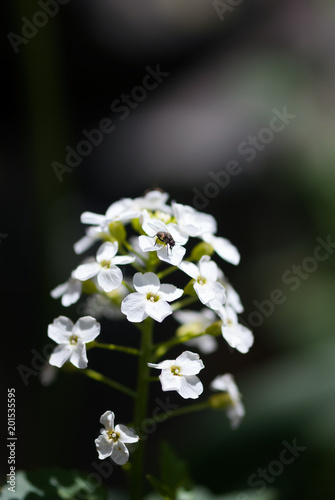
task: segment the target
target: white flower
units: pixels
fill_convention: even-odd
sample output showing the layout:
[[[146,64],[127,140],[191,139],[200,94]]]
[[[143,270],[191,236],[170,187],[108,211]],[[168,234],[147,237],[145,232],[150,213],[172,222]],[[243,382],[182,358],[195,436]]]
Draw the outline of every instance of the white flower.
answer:
[[[231,347],[236,349],[242,353],[247,353],[253,344],[254,340],[253,333],[249,329],[242,325],[238,323],[238,319],[237,315],[235,311],[232,307],[228,306],[227,307],[223,307],[219,310],[217,312],[223,322],[221,329],[223,337]]]
[[[204,365],[198,354],[189,351],[185,351],[174,360],[165,360],[158,364],[148,363],[148,366],[153,368],[160,369],[161,373],[159,377],[161,382],[163,391],[167,391],[176,390],[183,398],[188,399],[188,398],[195,399],[203,392],[203,386],[197,375],[204,366]]]
[[[179,310],[174,313],[175,319],[183,325],[178,330],[177,335],[191,333],[195,335],[205,331],[207,327],[215,321],[216,317],[215,313],[211,310],[204,307],[201,311],[185,310]],[[198,348],[201,353],[205,354],[209,354],[217,350],[218,345],[216,339],[211,335],[205,334],[200,337],[189,340],[185,342],[186,345]]]
[[[200,260],[198,266],[190,262],[182,261],[178,267],[192,278],[195,280],[193,287],[199,298],[202,303],[214,309],[225,302],[225,288],[221,283],[217,282],[218,270],[216,263],[210,260],[209,256],[205,255]],[[215,300],[215,303],[211,302]]]
[[[187,238],[183,236],[176,225],[171,223],[166,225],[159,219],[155,219],[145,216],[142,225],[143,230],[150,236],[141,235],[138,240],[140,248],[143,252],[156,251],[159,259],[172,265],[178,265],[182,260],[186,252],[185,248],[181,246],[187,242]],[[173,240],[173,247],[168,242],[167,244],[160,240],[156,234],[161,232],[170,234]]]
[[[135,273],[133,280],[133,284],[136,292],[129,294],[123,301],[121,305],[121,311],[126,315],[128,320],[132,322],[141,322],[149,316],[161,323],[168,315],[172,314],[171,306],[167,303],[179,298],[183,294],[183,290],[176,287],[170,284],[160,284],[159,278],[151,271],[146,273]]]
[[[229,240],[222,237],[218,237],[213,234],[209,232],[205,232],[200,236],[205,242],[211,245],[216,253],[223,259],[231,263],[231,264],[238,265],[240,261],[240,255],[237,249]]]
[[[70,278],[69,280],[64,283],[59,285],[50,292],[51,297],[55,299],[62,297],[61,302],[64,307],[67,307],[75,303],[79,300],[82,290],[82,283],[74,278]]]
[[[203,213],[197,211],[192,207],[185,205],[180,204],[173,202],[172,207],[173,213],[177,221],[177,225],[184,235],[194,237],[198,237],[205,232],[216,233],[217,225],[214,217],[211,215]]]
[[[134,198],[132,206],[133,210],[137,210],[140,212],[144,210],[156,211],[156,210],[164,212],[171,213],[171,209],[166,203],[170,195],[166,193],[159,190],[152,190],[148,192],[142,197]]]
[[[100,417],[100,423],[105,426],[100,431],[100,436],[95,441],[96,448],[98,452],[99,459],[103,460],[109,457],[118,465],[123,465],[129,460],[129,451],[126,445],[129,443],[136,443],[140,438],[129,428],[121,424],[114,426],[115,414],[111,411],[107,411]]]
[[[91,212],[84,212],[81,216],[81,223],[88,224],[99,227],[101,231],[107,231],[110,223],[114,221],[129,222],[133,218],[137,218],[137,212],[132,211],[133,204],[133,200],[129,198],[125,199],[122,199],[111,204],[107,210],[105,215],[98,214]]]
[[[241,401],[241,397],[237,386],[232,375],[228,373],[221,376],[217,376],[210,385],[211,389],[221,391],[228,392],[230,398],[232,403],[226,410],[227,415],[231,423],[232,428],[235,429],[237,428],[241,420],[245,414],[245,409],[243,404]]]
[[[110,237],[110,234],[103,230],[98,226],[89,226],[85,232],[86,234],[75,243],[73,247],[76,254],[81,254],[93,246],[96,241],[102,240],[107,238],[107,241]]]
[[[231,306],[235,311],[235,312],[239,314],[244,312],[244,308],[241,302],[240,297],[233,287],[228,283],[226,282],[224,285],[226,289],[227,300],[226,301],[226,306]]]
[[[84,313],[88,315],[92,315],[96,318],[99,319],[103,317],[114,320],[124,319],[124,317],[120,310],[120,306],[111,301],[107,296],[99,294],[93,294],[88,297],[85,304],[84,309]],[[120,288],[122,288],[122,284]]]
[[[96,261],[82,264],[77,269],[72,272],[72,277],[82,281],[86,281],[96,275],[98,283],[105,292],[110,292],[117,288],[121,285],[123,278],[122,271],[116,266],[130,263],[135,260],[135,256],[116,256],[118,249],[118,242],[105,242],[99,247],[96,257]]]
[[[69,360],[72,364],[78,368],[86,368],[88,362],[86,354],[86,348],[85,344],[94,340],[100,334],[100,325],[93,317],[89,316],[81,317],[75,324],[68,318],[64,316],[60,316],[53,321],[48,327],[48,337],[59,344],[51,355],[49,362],[50,364],[59,368],[62,367],[65,362]]]

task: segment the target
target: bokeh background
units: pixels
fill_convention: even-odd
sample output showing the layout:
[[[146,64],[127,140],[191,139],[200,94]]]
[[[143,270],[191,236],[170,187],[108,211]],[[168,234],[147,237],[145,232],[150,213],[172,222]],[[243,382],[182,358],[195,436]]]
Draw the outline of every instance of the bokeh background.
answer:
[[[31,375],[26,386],[16,368],[20,365],[31,368],[34,348],[40,353],[47,342],[47,325],[61,313],[77,319],[78,304],[66,310],[49,296],[50,290],[65,281],[80,259],[73,253],[73,245],[85,232],[78,218],[85,209],[103,214],[110,203],[122,197],[140,196],[147,188],[160,186],[177,201],[197,207],[196,193],[206,194],[203,210],[216,216],[220,234],[230,239],[240,250],[243,259],[237,269],[227,263],[222,266],[243,299],[245,325],[257,308],[254,301],[269,300],[273,289],[279,289],[287,299],[254,327],[255,343],[248,355],[230,352],[222,340],[219,352],[204,358],[203,380],[209,383],[217,373],[233,372],[242,393],[247,415],[240,428],[233,432],[223,414],[203,413],[163,423],[149,441],[148,469],[156,470],[156,451],[161,440],[168,440],[180,457],[188,461],[193,480],[218,494],[249,489],[248,478],[278,458],[285,440],[307,448],[268,486],[277,490],[279,499],[335,498],[333,471],[335,463],[335,425],[334,252],[294,283],[283,280],[283,273],[292,278],[292,266],[299,266],[314,253],[318,238],[335,240],[335,119],[335,54],[334,3],[326,0],[241,1],[233,7],[228,3],[202,0],[122,0],[69,0],[40,28],[19,44],[9,33],[24,36],[22,29],[42,7],[33,0],[13,0],[2,3],[1,101],[1,238],[3,329],[2,396],[8,387],[15,387],[17,396],[17,467],[31,471],[46,467],[64,467],[90,471],[97,454],[93,442],[99,431],[98,417],[108,408],[114,409],[120,421],[128,422],[132,414],[128,399],[79,376],[60,373],[54,384],[44,388],[38,376]],[[76,150],[86,131],[98,128],[101,120],[109,118],[115,128],[72,169],[57,175],[54,161],[64,165],[69,146]],[[296,117],[261,148],[250,163],[239,147],[269,124],[275,110],[285,110]],[[92,353],[92,364],[107,374],[117,373],[119,380],[134,384],[135,365],[123,356]],[[139,341],[131,324],[103,322],[104,340],[133,345]],[[242,171],[225,186],[209,187],[215,175],[223,176],[229,161],[238,161]],[[156,87],[145,94],[139,89],[150,67],[167,73]],[[126,482],[120,469],[106,483],[123,490]],[[123,94],[135,96],[121,113],[119,106]],[[6,454],[2,453],[2,472],[7,473]]]

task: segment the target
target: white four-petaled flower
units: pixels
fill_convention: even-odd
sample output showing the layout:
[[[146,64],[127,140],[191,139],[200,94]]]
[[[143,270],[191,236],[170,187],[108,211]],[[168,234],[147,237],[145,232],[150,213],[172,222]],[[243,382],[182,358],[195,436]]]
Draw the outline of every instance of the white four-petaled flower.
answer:
[[[141,322],[149,316],[161,323],[168,315],[172,314],[171,306],[167,303],[179,298],[183,294],[183,290],[176,287],[170,284],[161,284],[157,275],[151,272],[145,273],[135,273],[133,280],[133,284],[136,291],[126,296],[121,305],[121,311],[126,315],[128,320],[136,323]]]
[[[165,360],[158,364],[148,363],[148,366],[154,368],[161,370],[160,379],[163,391],[167,391],[176,390],[184,399],[196,399],[203,391],[203,386],[200,380],[196,375],[204,368],[204,365],[198,354],[189,351],[185,351],[174,360]]]
[[[211,382],[210,387],[213,390],[228,392],[230,398],[232,403],[231,405],[227,407],[226,412],[231,424],[232,429],[236,429],[241,421],[245,414],[245,409],[243,404],[241,401],[241,397],[237,386],[232,375],[228,373],[224,375],[218,376]]]
[[[247,328],[239,323],[237,315],[234,309],[230,306],[222,307],[222,308],[216,311],[218,315],[219,315],[223,322],[221,329],[223,337],[231,347],[236,349],[243,354],[247,353],[253,344],[254,340],[253,333]]]
[[[215,309],[221,306],[225,301],[225,289],[223,285],[216,281],[218,276],[218,269],[216,263],[211,260],[209,256],[205,255],[200,260],[198,266],[190,262],[184,261],[180,263],[179,268],[195,280],[193,287],[201,302],[211,308]]]
[[[213,311],[206,308],[204,308],[199,311],[187,310],[179,310],[174,313],[175,319],[183,325],[177,330],[177,335],[190,334],[196,335],[205,331],[207,327],[213,323],[217,317]],[[218,345],[216,339],[211,335],[205,334],[185,342],[186,345],[198,348],[201,353],[205,354],[209,354],[217,350]]]
[[[61,302],[64,307],[67,307],[75,303],[79,300],[82,290],[82,284],[80,281],[73,278],[71,278],[67,281],[59,285],[50,292],[51,297],[56,299],[62,296]]]
[[[102,460],[109,457],[118,465],[123,465],[129,460],[129,451],[126,445],[130,443],[136,443],[140,438],[129,428],[121,424],[114,426],[115,414],[111,411],[107,411],[100,417],[100,423],[105,426],[100,431],[100,436],[95,441],[96,448],[100,459]]]
[[[143,217],[142,229],[150,236],[141,235],[138,240],[140,248],[144,252],[156,251],[159,259],[172,265],[178,265],[182,260],[187,250],[183,246],[187,241],[187,237],[183,236],[177,225],[172,223],[164,224],[160,219],[153,219],[147,216]],[[157,236],[158,233],[170,234],[173,240],[173,246],[160,240]]]
[[[97,261],[85,263],[77,267],[72,273],[72,277],[82,281],[85,281],[95,276],[97,276],[98,283],[105,292],[110,292],[117,288],[121,285],[123,278],[122,271],[116,266],[127,264],[133,262],[136,258],[133,256],[116,256],[118,249],[118,242],[104,242],[97,251],[96,260]]]
[[[59,344],[51,355],[48,363],[59,368],[67,361],[69,361],[78,368],[86,368],[88,363],[85,344],[94,340],[100,334],[100,325],[93,317],[89,316],[81,317],[75,324],[68,318],[64,316],[60,316],[53,321],[48,327],[48,336],[53,340]]]

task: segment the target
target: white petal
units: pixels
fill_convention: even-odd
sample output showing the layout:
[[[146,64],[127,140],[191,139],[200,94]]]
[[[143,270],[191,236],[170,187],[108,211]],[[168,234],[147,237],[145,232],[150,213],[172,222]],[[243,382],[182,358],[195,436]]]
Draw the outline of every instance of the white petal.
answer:
[[[181,375],[194,375],[199,374],[200,370],[204,368],[204,365],[198,354],[188,351],[184,351],[181,355],[177,357],[175,361],[177,366],[181,366]]]
[[[129,452],[126,446],[119,439],[115,444],[114,442],[113,450],[111,455],[111,459],[118,465],[123,465],[128,461],[129,457]]]
[[[133,278],[133,284],[136,291],[142,294],[153,293],[157,293],[160,287],[160,281],[156,274],[152,272],[148,272],[143,274],[141,273],[136,273]]]
[[[240,261],[240,255],[236,247],[227,239],[220,237],[215,237],[213,247],[217,254],[222,258],[231,264],[238,265]]]
[[[190,262],[183,261],[178,265],[179,269],[180,269],[194,279],[197,279],[200,273],[198,267],[194,264]]]
[[[75,303],[79,300],[81,294],[82,288],[82,284],[80,281],[71,279],[69,282],[69,284],[67,292],[63,294],[63,296],[61,300],[62,306],[67,307]]]
[[[172,310],[170,305],[166,302],[161,299],[156,302],[151,302],[150,300],[146,300],[145,311],[147,315],[151,317],[155,320],[159,322],[162,322],[165,318],[171,314],[172,314]]]
[[[235,325],[235,327],[226,326],[222,326],[221,331],[222,331],[222,335],[231,347],[236,348],[240,352],[244,354],[248,352],[251,346],[253,345],[254,339],[252,332],[248,329],[242,325]]]
[[[81,281],[85,281],[91,278],[96,275],[97,275],[101,268],[100,264],[96,262],[90,262],[88,263],[82,264],[77,267],[72,273],[72,277]]]
[[[145,311],[146,299],[141,293],[136,292],[130,294],[122,301],[121,306],[121,312],[127,316],[128,321],[135,322],[142,322],[147,316]]]
[[[160,247],[157,252],[157,255],[160,260],[172,264],[170,265],[178,266],[181,262],[186,252],[185,248],[179,245],[175,244],[176,245],[171,248],[170,249],[169,245],[160,245]]]
[[[107,218],[103,215],[90,212],[87,211],[82,214],[80,219],[83,224],[100,225],[104,223],[106,219]]]
[[[91,316],[83,316],[85,317],[80,317],[74,326],[73,330],[73,334],[78,336],[85,343],[93,341],[100,333],[100,324],[96,320],[96,319]]]
[[[139,436],[138,436],[129,428],[121,424],[120,424],[115,427],[115,431],[120,434],[120,440],[124,443],[133,443],[138,441],[139,440]]]
[[[70,319],[64,316],[59,316],[58,318],[54,319],[53,323],[48,326],[48,337],[58,343],[67,343],[71,335],[72,335],[73,323]]]
[[[159,296],[164,300],[170,302],[176,300],[182,296],[183,294],[183,290],[174,286],[175,285],[167,284],[162,284],[160,287],[159,292]]]
[[[124,256],[115,256],[112,261],[114,265],[125,265],[131,263],[135,261],[135,256],[126,255]]]
[[[60,297],[65,293],[69,286],[69,284],[67,280],[65,283],[59,285],[52,290],[51,290],[50,294],[52,298],[56,299]]]
[[[116,254],[118,250],[118,243],[116,242],[104,242],[99,248],[96,256],[97,262],[101,263],[103,261],[109,261],[113,259],[113,258]]]
[[[174,390],[178,391],[181,385],[181,384],[183,377],[176,375],[173,374],[170,369],[166,369],[168,370],[163,370],[159,377],[162,386],[162,390],[165,391],[169,391]]]
[[[95,441],[96,448],[98,452],[99,455],[99,459],[103,460],[111,455],[113,450],[113,441],[102,435],[100,435]]]
[[[65,362],[68,361],[71,355],[73,350],[73,346],[69,344],[59,344],[55,349],[51,355],[49,360],[49,364],[53,366],[55,366],[59,368],[62,367]]]
[[[142,225],[143,230],[150,236],[155,236],[157,232],[168,232],[167,226],[160,220],[156,219],[149,218],[145,218]]]
[[[196,292],[200,300],[203,304],[206,304],[215,298],[215,292],[211,284],[206,284],[206,283],[202,285],[195,281],[194,285],[194,289]]]
[[[157,364],[152,363],[148,363],[148,366],[159,369],[164,370],[170,368],[174,365],[175,361],[176,360],[165,360]]]
[[[209,256],[205,255],[200,259],[199,263],[200,275],[208,280],[212,281],[216,281],[217,279],[218,274],[218,270],[217,266],[215,262],[211,260]]]
[[[123,276],[121,271],[117,266],[113,266],[108,269],[100,268],[100,272],[98,273],[97,278],[98,283],[105,292],[110,292],[118,288],[122,283]]]
[[[70,360],[71,363],[78,368],[83,369],[87,368],[88,361],[86,351],[86,347],[83,341],[79,339],[76,344],[71,355]]]
[[[177,224],[173,223],[170,223],[167,225],[167,229],[170,234],[177,244],[181,245],[185,245],[189,239],[187,234],[183,231],[181,229]]]
[[[239,296],[238,294],[230,284],[226,284],[227,294],[227,304],[231,306],[238,314],[243,313],[244,309]]]
[[[183,398],[188,399],[197,399],[199,396],[203,391],[203,386],[199,378],[195,375],[185,377],[181,377],[181,383],[178,392]]]
[[[211,335],[204,334],[203,336],[195,338],[185,342],[187,346],[198,348],[201,353],[206,354],[210,354],[216,351],[218,347],[218,345],[216,339]]]
[[[138,243],[140,248],[143,252],[156,251],[158,250],[158,246],[156,244],[156,239],[148,236],[142,235],[140,235],[138,239]]]
[[[114,424],[115,416],[114,412],[107,410],[100,418],[100,423],[104,426],[106,430],[114,430]]]

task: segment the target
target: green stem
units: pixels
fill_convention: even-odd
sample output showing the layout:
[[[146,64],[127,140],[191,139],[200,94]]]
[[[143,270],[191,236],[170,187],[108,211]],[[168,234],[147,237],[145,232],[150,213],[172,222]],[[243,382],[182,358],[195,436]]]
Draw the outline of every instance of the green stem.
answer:
[[[203,336],[206,332],[202,332],[198,334],[185,334],[181,336],[177,337],[173,337],[173,338],[167,341],[160,344],[154,345],[155,350],[153,354],[152,359],[155,361],[166,354],[167,351],[176,345],[180,344],[192,339]]]
[[[134,423],[136,431],[140,431],[142,422],[146,419],[149,390],[149,377],[150,369],[148,365],[152,351],[153,320],[151,318],[147,318],[141,325],[142,335],[141,350],[141,354],[139,358],[138,373],[138,382],[134,413]],[[134,452],[131,475],[131,500],[142,500],[142,494],[144,474],[144,449],[145,441],[139,443],[138,449]]]
[[[178,267],[174,266],[172,266],[165,269],[158,273],[157,274],[157,275],[160,280],[170,274],[178,270]]]
[[[125,346],[123,346],[112,344],[106,344],[97,342],[93,342],[86,348],[88,349],[95,348],[99,348],[109,350],[113,350],[126,353],[132,355],[138,356],[140,355],[140,351],[138,349]]]
[[[90,369],[87,369],[83,370],[78,370],[78,372],[83,374],[88,377],[92,379],[105,384],[126,394],[131,397],[135,398],[136,397],[136,393],[127,387],[109,378],[94,370]]]
[[[179,310],[180,309],[193,303],[198,301],[198,297],[191,296],[191,297],[186,298],[172,304],[171,307],[173,311]]]
[[[184,414],[191,413],[196,411],[205,410],[211,408],[209,401],[204,402],[196,404],[192,404],[172,411],[168,413],[162,413],[152,417],[152,421],[153,420],[157,422],[161,422],[166,420],[170,418],[176,417]]]

